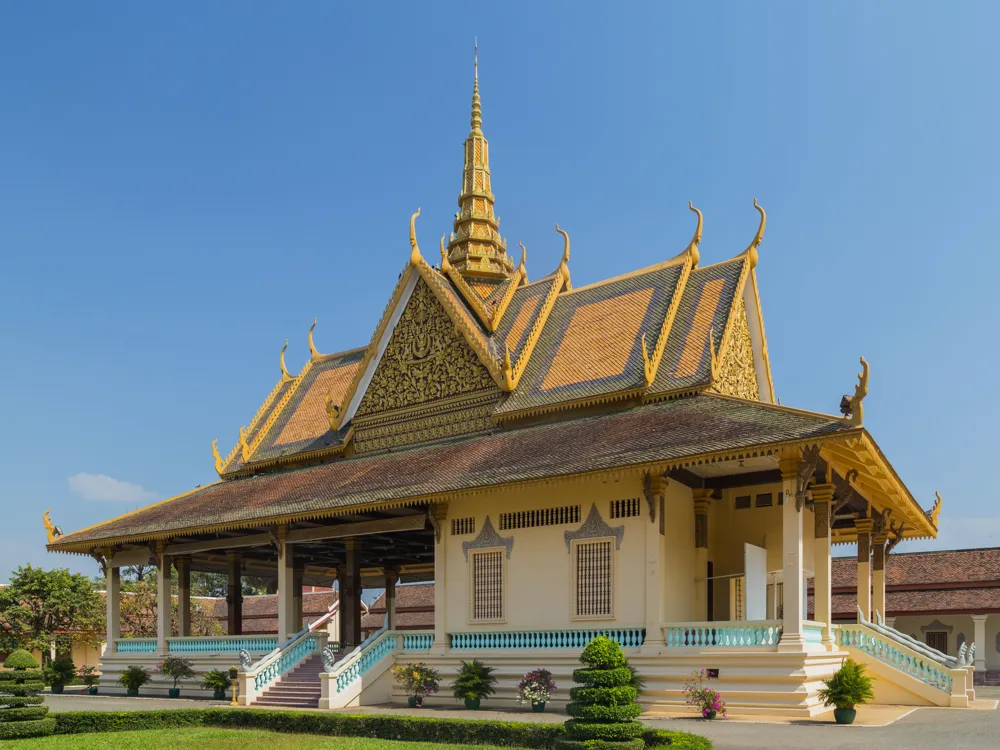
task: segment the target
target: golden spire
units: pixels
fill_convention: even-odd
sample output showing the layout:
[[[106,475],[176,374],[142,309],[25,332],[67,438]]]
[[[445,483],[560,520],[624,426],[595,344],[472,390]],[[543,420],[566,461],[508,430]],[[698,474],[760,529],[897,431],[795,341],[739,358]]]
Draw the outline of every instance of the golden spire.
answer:
[[[499,221],[494,214],[494,196],[491,190],[488,144],[482,132],[482,117],[478,81],[478,48],[476,47],[474,58],[474,84],[472,102],[471,129],[464,146],[463,186],[458,200],[459,210],[455,215],[454,230],[448,244],[449,263],[464,275],[503,279],[509,278],[514,269],[514,263],[506,252],[506,243],[499,233]]]

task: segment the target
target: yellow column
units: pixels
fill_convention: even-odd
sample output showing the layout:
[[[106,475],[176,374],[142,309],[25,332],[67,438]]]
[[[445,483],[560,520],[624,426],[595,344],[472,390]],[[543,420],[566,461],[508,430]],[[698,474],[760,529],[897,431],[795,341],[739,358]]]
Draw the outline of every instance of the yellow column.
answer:
[[[445,653],[449,647],[446,618],[446,579],[447,561],[446,557],[447,545],[446,522],[448,509],[446,504],[441,503],[433,505],[433,510],[436,520],[434,554],[434,639],[432,653]]]
[[[875,611],[884,619],[886,612],[886,578],[885,569],[887,552],[886,548],[887,536],[881,532],[873,535],[872,556],[872,580],[873,598],[872,602],[873,620]]]
[[[695,550],[696,568],[695,572],[696,590],[696,611],[695,620],[704,621],[708,618],[708,532],[708,517],[711,500],[711,490],[703,489],[693,489],[695,521]]]
[[[814,569],[815,573],[814,588],[815,620],[826,624],[823,630],[823,644],[829,646],[833,646],[832,614],[831,527],[830,509],[835,489],[832,483],[813,485],[812,490],[814,505]]]
[[[862,518],[855,521],[857,532],[857,573],[858,577],[857,596],[858,607],[866,620],[871,621],[872,617],[871,596],[871,573],[870,569],[871,543],[871,534],[874,522],[869,518]]]
[[[803,597],[803,527],[801,510],[797,507],[798,473],[801,462],[797,454],[783,457],[778,464],[781,472],[784,502],[782,509],[782,590],[783,602],[782,635],[778,647],[779,651],[803,651],[805,647],[802,625],[804,604]]]
[[[663,558],[663,537],[661,532],[663,520],[665,492],[669,482],[662,476],[650,476],[646,482],[645,491],[647,506],[649,513],[645,534],[646,575],[645,580],[645,623],[646,635],[642,650],[646,653],[657,654],[664,643],[661,625],[663,621],[663,599],[664,581]]]

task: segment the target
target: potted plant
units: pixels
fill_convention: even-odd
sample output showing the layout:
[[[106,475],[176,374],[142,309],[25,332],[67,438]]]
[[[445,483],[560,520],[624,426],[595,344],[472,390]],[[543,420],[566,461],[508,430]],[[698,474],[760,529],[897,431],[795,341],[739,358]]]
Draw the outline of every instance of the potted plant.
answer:
[[[73,681],[76,676],[76,668],[70,657],[61,657],[55,659],[48,665],[43,668],[43,676],[45,683],[49,685],[53,694],[59,694],[63,693],[65,685]]]
[[[546,704],[555,690],[556,685],[549,670],[543,669],[537,669],[527,672],[517,686],[517,703],[530,703],[533,712],[543,712]]]
[[[99,681],[99,675],[96,666],[90,665],[84,665],[78,669],[78,678],[88,687],[88,694],[93,695],[98,695],[98,690],[97,685]]]
[[[864,704],[873,699],[874,695],[872,688],[873,678],[867,675],[865,666],[847,657],[840,668],[832,677],[824,681],[826,687],[818,692],[818,696],[825,706],[835,705],[834,718],[838,724],[852,724],[856,716],[855,706]]]
[[[408,697],[408,707],[413,708],[421,707],[426,696],[438,692],[439,688],[440,673],[422,662],[399,665],[392,668],[393,677],[397,684],[401,686]]]
[[[692,673],[691,677],[683,683],[682,693],[685,697],[686,703],[697,708],[705,719],[711,720],[715,719],[717,715],[726,716],[726,705],[717,691],[705,684],[710,678],[705,670],[700,670]]]
[[[203,688],[213,690],[213,698],[216,700],[225,700],[226,694],[226,690],[230,687],[230,683],[228,673],[217,669],[213,669],[204,674],[202,684]]]
[[[156,671],[162,674],[173,681],[173,686],[167,690],[169,698],[178,698],[180,695],[179,681],[191,678],[195,676],[193,664],[190,660],[174,656],[168,656],[156,666]]]
[[[494,694],[497,678],[492,674],[496,668],[488,667],[480,661],[475,659],[470,662],[463,661],[452,687],[455,699],[463,700],[467,710],[476,710],[480,708],[481,699]]]
[[[139,695],[139,688],[151,681],[152,677],[151,673],[146,668],[136,665],[130,665],[119,675],[118,682],[120,686],[125,687],[127,696],[134,697]]]

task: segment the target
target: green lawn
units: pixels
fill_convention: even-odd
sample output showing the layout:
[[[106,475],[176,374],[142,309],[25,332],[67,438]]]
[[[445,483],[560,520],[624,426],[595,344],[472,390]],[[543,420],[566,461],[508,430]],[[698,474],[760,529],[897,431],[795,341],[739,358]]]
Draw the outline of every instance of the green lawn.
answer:
[[[234,730],[210,728],[180,728],[174,729],[64,735],[4,742],[3,747],[12,750],[117,750],[121,749],[164,750],[199,748],[226,750],[245,750],[249,747],[266,747],[270,750],[306,747],[319,750],[374,750],[381,748],[403,750],[432,750],[443,747],[438,743],[404,742],[375,739],[325,737],[316,735],[286,734],[252,730]],[[496,746],[473,745],[447,745],[448,750],[485,750]]]

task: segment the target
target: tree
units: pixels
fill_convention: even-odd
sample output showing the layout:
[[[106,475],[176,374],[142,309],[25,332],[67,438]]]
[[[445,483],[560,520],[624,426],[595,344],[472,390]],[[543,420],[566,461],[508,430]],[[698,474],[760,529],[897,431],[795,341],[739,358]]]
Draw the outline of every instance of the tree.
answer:
[[[9,651],[19,648],[41,651],[46,661],[52,642],[61,650],[68,650],[73,641],[97,647],[104,640],[105,622],[104,600],[93,588],[91,581],[83,574],[72,574],[66,569],[46,570],[28,565],[17,568],[12,576],[10,584],[0,590],[0,650]]]
[[[123,584],[123,592],[121,598],[120,621],[123,636],[139,638],[157,636],[157,627],[158,605],[156,584],[147,580],[139,582],[133,581]],[[222,635],[223,631],[218,621],[200,602],[194,599],[191,603],[191,636],[209,636]],[[177,596],[171,598],[171,632],[177,632],[179,606]]]

